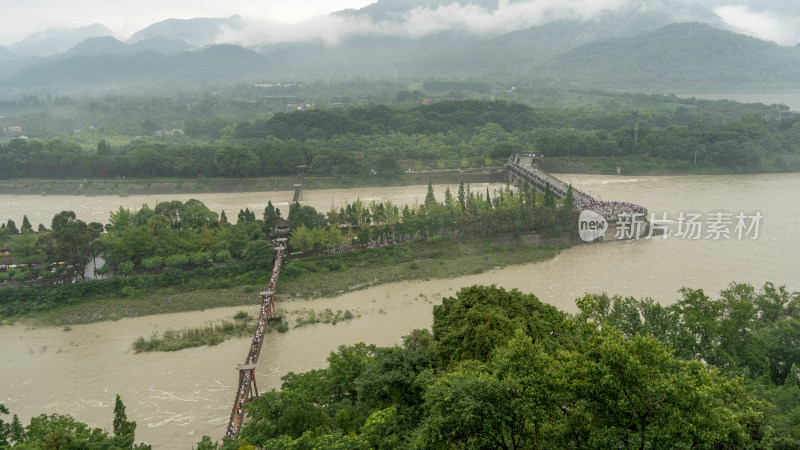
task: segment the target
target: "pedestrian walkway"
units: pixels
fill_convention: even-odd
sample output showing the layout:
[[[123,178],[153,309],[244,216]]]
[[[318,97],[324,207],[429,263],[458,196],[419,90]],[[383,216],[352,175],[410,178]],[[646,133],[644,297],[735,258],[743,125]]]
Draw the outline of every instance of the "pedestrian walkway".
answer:
[[[599,214],[609,221],[615,221],[621,216],[635,217],[633,216],[646,217],[648,212],[647,208],[630,202],[599,200],[589,195],[572,186],[572,191],[575,207],[578,211],[591,210]],[[513,154],[509,160],[510,170],[512,174],[526,181],[540,191],[551,190],[557,198],[564,198],[569,191],[570,185],[539,169],[533,163],[532,158]]]

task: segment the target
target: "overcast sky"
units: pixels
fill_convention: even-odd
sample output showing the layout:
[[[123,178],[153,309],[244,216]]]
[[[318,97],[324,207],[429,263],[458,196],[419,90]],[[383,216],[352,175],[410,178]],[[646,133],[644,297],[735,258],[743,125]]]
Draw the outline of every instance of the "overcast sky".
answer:
[[[237,14],[259,22],[232,35],[220,35],[219,42],[250,44],[292,40],[320,39],[332,45],[348,34],[373,34],[415,37],[448,29],[457,29],[489,34],[521,29],[560,19],[589,20],[601,14],[629,11],[657,10],[667,12],[679,21],[698,20],[691,16],[699,9],[712,10],[718,21],[733,31],[786,45],[796,45],[800,40],[800,0],[500,0],[500,8],[491,12],[473,5],[460,6],[456,4],[442,6],[434,10],[418,8],[392,23],[373,23],[365,19],[324,17],[332,12],[350,8],[359,9],[378,0],[17,0],[5,2],[0,14],[0,45],[9,45],[32,33],[51,28],[73,28],[96,23],[104,25],[124,39],[148,25],[170,18],[227,17]]]
[[[0,44],[17,42],[30,34],[50,28],[74,28],[95,23],[104,25],[124,38],[149,25],[170,18],[227,17],[238,14],[244,17],[272,22],[293,23],[348,8],[361,8],[377,0],[19,0],[3,2],[0,18]]]

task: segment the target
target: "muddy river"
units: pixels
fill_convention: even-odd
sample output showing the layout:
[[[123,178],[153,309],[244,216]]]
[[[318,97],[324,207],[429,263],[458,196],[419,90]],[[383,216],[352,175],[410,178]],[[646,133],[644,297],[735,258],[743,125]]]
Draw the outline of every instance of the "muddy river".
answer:
[[[279,388],[281,375],[324,366],[326,356],[340,345],[362,341],[383,345],[397,344],[411,329],[431,326],[431,307],[463,286],[475,284],[495,284],[528,292],[567,311],[575,311],[574,299],[589,291],[654,298],[666,304],[676,301],[680,287],[702,288],[714,296],[731,281],[784,284],[792,290],[800,290],[800,240],[797,236],[800,216],[793,194],[800,191],[800,174],[740,176],[634,177],[567,175],[562,178],[600,198],[629,201],[645,205],[660,218],[675,219],[681,214],[698,214],[707,226],[715,213],[730,214],[729,238],[708,236],[705,228],[698,239],[672,237],[576,246],[547,261],[503,268],[456,279],[394,283],[354,292],[339,297],[279,303],[280,314],[292,319],[299,310],[314,309],[349,310],[359,317],[340,323],[307,325],[266,336],[256,375],[260,390]],[[154,316],[75,326],[68,331],[58,328],[31,329],[23,325],[0,326],[0,400],[27,423],[32,414],[65,413],[96,426],[112,429],[114,397],[118,392],[126,403],[128,418],[138,422],[137,439],[151,443],[156,448],[189,448],[205,434],[219,440],[227,423],[237,378],[235,367],[246,355],[248,339],[236,339],[214,346],[164,353],[134,354],[130,345],[137,337],[172,328],[196,327],[234,314],[239,308],[224,308],[188,313]],[[121,204],[131,207],[184,197],[84,197],[0,196],[0,216],[20,219],[26,213],[32,223],[47,222],[59,210],[73,209],[82,220],[105,221],[109,212]],[[348,200],[390,200],[397,204],[423,202],[426,186],[303,192],[305,201],[323,212]],[[260,214],[269,199],[284,210],[289,192],[253,194],[193,194],[211,208],[233,217],[246,206]],[[739,240],[734,231],[738,213],[750,218],[760,214],[756,240],[753,228]],[[443,199],[444,186],[435,186],[437,198]],[[484,193],[487,185],[472,185]],[[257,297],[250,311],[255,314]],[[491,191],[502,185],[489,185]]]

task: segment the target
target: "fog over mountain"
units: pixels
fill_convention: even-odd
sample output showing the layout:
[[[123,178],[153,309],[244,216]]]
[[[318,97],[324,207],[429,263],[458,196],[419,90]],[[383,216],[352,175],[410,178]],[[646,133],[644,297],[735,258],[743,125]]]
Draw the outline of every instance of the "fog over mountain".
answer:
[[[48,56],[64,52],[84,40],[92,37],[113,36],[115,32],[100,24],[96,23],[78,28],[53,28],[31,34],[24,39],[20,41],[7,46],[8,49],[18,55],[31,56]]]
[[[785,2],[745,0],[735,4],[717,0],[405,0],[382,0],[357,10],[346,10],[289,25],[235,14],[225,18],[168,19],[147,26],[124,40],[100,25],[74,30],[47,30],[0,51],[0,88],[51,89],[91,84],[92,88],[136,83],[184,85],[214,82],[251,82],[258,79],[300,79],[420,77],[494,77],[559,78],[564,81],[605,87],[656,90],[703,88],[758,89],[773,85],[784,90],[800,84],[800,46],[795,46],[800,32],[800,7]],[[54,40],[58,35],[66,42],[92,32],[97,33],[47,58],[22,58],[16,49]],[[684,27],[664,28],[672,24],[696,24]]]
[[[800,2],[784,0],[380,0],[359,10],[345,10],[291,24],[282,23],[270,17],[240,16],[234,12],[226,18],[169,19],[156,22],[134,33],[127,39],[128,43],[158,37],[182,40],[197,47],[220,43],[248,46],[260,46],[284,42],[322,42],[328,45],[335,45],[352,36],[383,36],[416,39],[440,33],[457,32],[485,36],[494,36],[560,21],[577,21],[582,22],[637,19],[646,16],[651,23],[641,25],[654,29],[668,23],[694,21],[706,22],[728,30],[784,45],[796,45],[800,39]],[[99,24],[73,29],[52,29],[35,33],[16,43],[0,43],[14,53],[27,55],[46,56],[65,51],[86,38],[104,36],[124,37]],[[143,0],[141,7],[146,10],[148,1]]]
[[[359,10],[349,10],[291,25],[251,19],[244,22],[237,29],[222,27],[214,42],[247,45],[262,45],[283,42],[312,41],[317,40],[333,46],[350,36],[386,36],[416,39],[439,33],[462,32],[485,36],[493,36],[561,21],[575,21],[584,22],[634,19],[645,17],[650,18],[649,28],[653,29],[668,23],[694,21],[706,22],[740,33],[785,45],[795,45],[800,37],[800,7],[789,1],[764,2],[749,0],[736,2],[716,0],[434,0],[383,0]]]

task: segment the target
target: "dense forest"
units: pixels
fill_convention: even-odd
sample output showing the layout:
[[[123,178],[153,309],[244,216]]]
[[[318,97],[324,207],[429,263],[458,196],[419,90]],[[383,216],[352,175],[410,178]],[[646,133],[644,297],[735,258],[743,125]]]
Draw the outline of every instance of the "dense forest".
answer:
[[[121,118],[103,127],[107,134],[116,127],[115,138],[95,131],[98,140],[86,142],[85,134],[40,132],[43,136],[58,135],[50,139],[16,138],[0,144],[0,179],[30,178],[197,177],[249,177],[293,173],[298,164],[309,165],[311,174],[341,176],[372,175],[391,176],[409,168],[462,168],[501,164],[515,152],[533,152],[552,157],[579,158],[635,158],[674,167],[717,169],[736,173],[798,170],[800,163],[795,144],[800,140],[798,118],[781,106],[752,105],[639,95],[636,109],[622,109],[623,96],[604,96],[594,104],[576,107],[533,106],[506,100],[447,100],[428,105],[415,104],[420,93],[401,90],[392,104],[340,107],[316,107],[294,112],[273,112],[251,120],[224,119],[214,111],[226,105],[237,105],[239,117],[260,108],[258,103],[201,103],[190,108],[176,102],[163,101],[155,104],[133,100],[113,99],[87,105],[78,102],[76,109],[97,108],[96,114],[109,118],[131,111],[126,126]],[[57,128],[70,130],[79,125],[63,123],[45,112],[33,119],[31,129],[54,122]],[[69,99],[54,99],[52,104],[72,103]],[[120,139],[121,135],[142,137]],[[401,103],[411,97],[412,104]]]
[[[284,376],[282,390],[265,393],[244,407],[248,417],[236,442],[227,442],[226,446],[286,449],[313,448],[499,448],[796,448],[800,443],[800,432],[796,423],[800,393],[797,369],[800,357],[793,344],[800,336],[800,294],[766,283],[760,291],[747,284],[732,284],[713,300],[701,290],[683,289],[682,300],[664,307],[652,300],[589,295],[577,300],[578,314],[566,314],[538,300],[537,296],[492,286],[468,286],[433,308],[433,330],[414,330],[399,346],[384,348],[362,343],[340,347],[328,357],[328,367]],[[210,438],[204,437],[197,448],[218,448]]]

